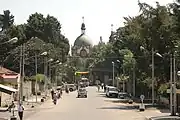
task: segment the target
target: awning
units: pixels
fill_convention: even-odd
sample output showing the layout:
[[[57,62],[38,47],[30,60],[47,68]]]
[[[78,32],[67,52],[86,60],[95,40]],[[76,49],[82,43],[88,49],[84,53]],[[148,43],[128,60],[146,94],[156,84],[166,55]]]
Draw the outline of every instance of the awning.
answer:
[[[11,87],[0,84],[0,91],[11,95],[11,94],[16,92],[18,90]]]
[[[18,78],[18,75],[12,75],[5,74],[1,75],[2,78],[7,79],[14,79]]]

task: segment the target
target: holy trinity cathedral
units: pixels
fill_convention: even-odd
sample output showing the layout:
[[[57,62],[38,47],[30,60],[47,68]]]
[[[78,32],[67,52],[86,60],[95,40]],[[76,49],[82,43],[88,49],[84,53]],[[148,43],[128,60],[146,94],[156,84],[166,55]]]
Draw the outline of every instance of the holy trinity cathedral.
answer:
[[[78,58],[78,61],[77,66],[78,66],[80,71],[87,71],[86,65],[87,67],[87,61],[90,56],[91,52],[93,46],[92,41],[86,34],[86,29],[84,21],[84,16],[83,18],[83,22],[81,26],[81,32],[80,36],[77,37],[74,43],[74,45],[71,49],[72,55],[72,57],[74,57]]]
[[[75,41],[73,46],[71,46],[71,53],[72,57],[77,58],[76,61],[76,68],[78,69],[77,72],[82,72],[80,73],[87,72],[88,75],[90,80],[92,80],[94,83],[97,80],[99,80],[104,83],[107,84],[112,83],[112,60],[107,60],[103,62],[98,64],[91,68],[87,68],[89,67],[88,62],[89,58],[91,58],[92,47],[93,47],[92,41],[86,34],[86,29],[84,21],[84,17],[83,19],[83,23],[81,25],[81,32],[80,36],[77,37]],[[102,41],[102,37],[100,37],[100,41]],[[115,69],[115,74],[117,74],[117,72]]]

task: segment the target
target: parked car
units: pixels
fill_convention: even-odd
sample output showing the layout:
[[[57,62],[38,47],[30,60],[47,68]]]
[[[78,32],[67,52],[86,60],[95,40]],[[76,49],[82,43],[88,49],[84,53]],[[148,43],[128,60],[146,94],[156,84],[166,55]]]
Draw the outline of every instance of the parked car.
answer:
[[[87,92],[86,88],[79,88],[78,91],[78,95],[77,96],[78,98],[83,97],[87,98]]]
[[[72,92],[76,90],[76,85],[74,84],[66,84],[66,86],[67,86],[69,91]]]
[[[83,83],[85,86],[86,87],[90,86],[89,85],[89,79],[87,78],[81,78],[80,83]]]
[[[118,98],[118,95],[119,91],[116,87],[110,86],[106,86],[106,96],[109,97],[114,98]]]
[[[131,95],[125,92],[119,92],[118,95],[118,100],[119,98],[121,102],[123,102],[131,104],[133,103],[133,100]]]
[[[63,86],[57,86],[56,90],[63,90]]]

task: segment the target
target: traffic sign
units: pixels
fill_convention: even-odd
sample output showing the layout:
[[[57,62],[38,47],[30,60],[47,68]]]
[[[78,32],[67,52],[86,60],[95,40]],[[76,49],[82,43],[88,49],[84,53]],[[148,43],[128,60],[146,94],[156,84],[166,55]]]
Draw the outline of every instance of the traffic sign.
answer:
[[[140,98],[142,100],[144,100],[145,96],[143,95],[141,95]]]

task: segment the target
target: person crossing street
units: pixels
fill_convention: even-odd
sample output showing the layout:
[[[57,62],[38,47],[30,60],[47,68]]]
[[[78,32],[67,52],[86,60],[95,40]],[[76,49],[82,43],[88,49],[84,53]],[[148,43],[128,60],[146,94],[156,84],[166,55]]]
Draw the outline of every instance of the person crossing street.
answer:
[[[23,120],[23,118],[24,106],[20,103],[18,107],[18,111],[19,119],[22,120]]]

